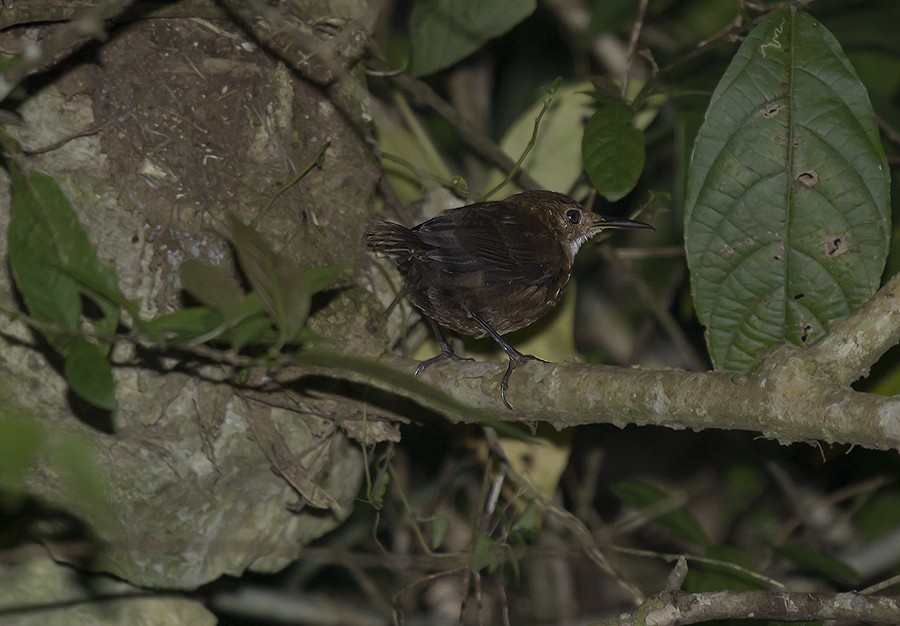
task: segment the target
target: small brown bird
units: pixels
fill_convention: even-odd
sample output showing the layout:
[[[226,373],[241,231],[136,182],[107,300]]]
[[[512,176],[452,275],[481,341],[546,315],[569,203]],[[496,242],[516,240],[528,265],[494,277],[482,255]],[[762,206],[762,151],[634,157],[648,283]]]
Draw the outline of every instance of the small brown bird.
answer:
[[[539,358],[519,353],[501,336],[530,325],[556,305],[570,279],[575,255],[583,243],[605,229],[653,228],[647,224],[629,219],[605,217],[592,213],[564,194],[542,190],[533,190],[516,194],[500,201],[481,202],[446,211],[410,229],[395,223],[379,222],[367,234],[368,247],[393,259],[403,277],[406,297],[429,321],[440,343],[441,354],[419,364],[416,374],[437,362],[447,359],[460,360],[441,333],[440,326],[474,338],[491,336],[509,356],[509,365],[500,385],[502,401],[510,409],[506,394],[511,373],[522,362]]]

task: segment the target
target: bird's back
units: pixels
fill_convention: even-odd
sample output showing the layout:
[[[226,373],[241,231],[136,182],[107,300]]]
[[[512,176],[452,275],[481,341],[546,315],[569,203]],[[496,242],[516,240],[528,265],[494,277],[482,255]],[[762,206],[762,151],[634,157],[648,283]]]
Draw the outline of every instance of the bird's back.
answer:
[[[530,223],[527,215],[502,211],[496,203],[483,203],[479,208],[465,207],[445,212],[411,229],[384,221],[371,229],[367,238],[370,248],[392,257],[404,279],[407,297],[416,307],[443,326],[465,335],[480,337],[485,335],[484,329],[471,319],[470,312],[478,314],[500,334],[515,331],[532,323],[555,305],[568,281],[570,267],[562,249],[542,225]]]

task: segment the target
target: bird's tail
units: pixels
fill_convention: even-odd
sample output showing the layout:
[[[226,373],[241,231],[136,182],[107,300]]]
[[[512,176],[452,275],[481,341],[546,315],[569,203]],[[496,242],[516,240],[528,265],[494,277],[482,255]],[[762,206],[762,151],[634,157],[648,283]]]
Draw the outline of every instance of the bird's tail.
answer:
[[[366,235],[367,244],[370,249],[396,259],[408,258],[416,248],[422,246],[415,234],[409,229],[399,224],[388,222],[378,222],[371,226]]]

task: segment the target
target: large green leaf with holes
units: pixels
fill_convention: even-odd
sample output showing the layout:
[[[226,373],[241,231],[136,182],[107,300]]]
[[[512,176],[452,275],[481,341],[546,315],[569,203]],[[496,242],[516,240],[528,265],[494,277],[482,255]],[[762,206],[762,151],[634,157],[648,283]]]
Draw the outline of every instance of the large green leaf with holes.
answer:
[[[869,98],[836,39],[811,16],[787,8],[772,13],[747,36],[714,93],[695,144],[687,185],[685,239],[695,305],[700,320],[706,327],[710,354],[717,369],[751,370],[769,348],[787,342],[807,345],[823,337],[834,322],[854,311],[877,288],[886,257],[890,230],[889,174]]]

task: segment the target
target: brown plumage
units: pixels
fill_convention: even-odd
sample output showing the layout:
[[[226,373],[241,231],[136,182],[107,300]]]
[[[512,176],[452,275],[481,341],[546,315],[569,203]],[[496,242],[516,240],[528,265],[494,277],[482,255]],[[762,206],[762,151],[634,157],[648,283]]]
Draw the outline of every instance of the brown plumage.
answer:
[[[513,195],[504,200],[478,203],[447,211],[410,229],[395,223],[381,222],[373,226],[367,235],[368,247],[393,259],[403,277],[406,296],[432,323],[441,345],[441,354],[420,364],[417,373],[436,362],[449,358],[459,359],[444,339],[437,325],[477,338],[489,335],[505,350],[511,360],[500,386],[503,402],[508,406],[505,395],[511,373],[520,362],[537,357],[520,353],[500,336],[526,327],[548,312],[559,301],[570,278],[575,255],[582,243],[607,228],[653,228],[646,224],[626,219],[602,217],[586,209],[568,196],[550,191],[534,190]]]

